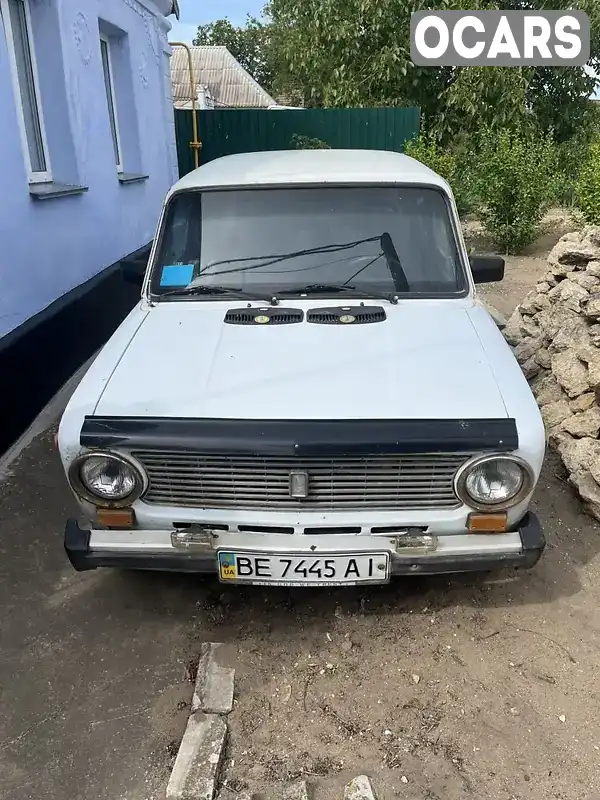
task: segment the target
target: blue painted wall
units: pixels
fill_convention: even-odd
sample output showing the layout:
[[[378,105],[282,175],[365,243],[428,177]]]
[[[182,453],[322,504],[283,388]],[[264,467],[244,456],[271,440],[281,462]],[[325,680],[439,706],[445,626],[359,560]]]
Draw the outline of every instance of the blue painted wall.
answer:
[[[177,177],[177,170],[167,37],[171,24],[160,12],[171,5],[163,0],[30,0],[33,33],[50,161],[54,180],[88,187],[86,194],[42,200],[31,198],[18,124],[16,103],[3,27],[0,21],[0,283],[0,338],[60,297],[152,239],[164,195]],[[142,183],[121,184],[117,176],[100,53],[99,31],[110,36],[124,172],[148,174]]]

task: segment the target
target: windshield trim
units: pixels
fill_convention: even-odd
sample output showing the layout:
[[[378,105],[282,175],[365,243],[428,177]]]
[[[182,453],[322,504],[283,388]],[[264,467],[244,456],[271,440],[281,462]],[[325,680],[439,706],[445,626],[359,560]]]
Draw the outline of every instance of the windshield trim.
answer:
[[[451,226],[454,244],[463,276],[465,288],[456,292],[419,293],[413,292],[407,293],[395,292],[399,299],[411,300],[446,299],[461,299],[469,296],[473,293],[474,287],[466,249],[462,235],[459,220],[449,194],[437,184],[424,182],[381,181],[371,182],[324,182],[260,184],[243,183],[239,185],[186,187],[172,192],[167,198],[164,204],[158,225],[158,234],[154,240],[149,260],[149,264],[142,291],[142,297],[152,304],[159,302],[201,301],[208,302],[227,299],[219,295],[197,296],[173,296],[167,297],[165,293],[153,291],[158,273],[158,256],[161,250],[166,228],[165,224],[172,204],[176,198],[186,194],[215,192],[244,191],[270,191],[296,188],[300,189],[323,188],[388,188],[393,187],[412,188],[433,190],[441,196],[446,206]],[[316,298],[322,297],[343,298],[344,292],[336,293],[327,293],[310,295]],[[300,297],[302,294],[286,295],[286,299]],[[370,293],[365,288],[365,296]],[[235,298],[231,295],[230,300]]]

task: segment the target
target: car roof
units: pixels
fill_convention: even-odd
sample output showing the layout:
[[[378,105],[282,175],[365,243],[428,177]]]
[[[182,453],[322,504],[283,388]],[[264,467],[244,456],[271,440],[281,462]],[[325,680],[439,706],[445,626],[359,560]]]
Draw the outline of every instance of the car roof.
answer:
[[[420,162],[403,154],[392,151],[333,149],[255,152],[225,156],[211,161],[187,174],[172,187],[170,194],[180,191],[195,189],[294,185],[336,184],[419,184],[438,187],[448,191],[448,185],[439,175]]]

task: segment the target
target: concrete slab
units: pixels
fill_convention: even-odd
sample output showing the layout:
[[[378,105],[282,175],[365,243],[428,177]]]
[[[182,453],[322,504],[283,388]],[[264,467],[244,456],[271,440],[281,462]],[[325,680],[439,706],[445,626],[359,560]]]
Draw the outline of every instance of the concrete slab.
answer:
[[[345,787],[344,794],[344,800],[376,800],[374,792],[369,778],[365,775],[360,775],[355,778]]]
[[[221,655],[223,651],[223,645],[218,643],[204,643],[201,649],[196,684],[192,702],[192,714],[199,710],[211,714],[229,714],[233,708],[235,670],[226,666],[222,662]]]
[[[227,730],[226,722],[220,715],[203,713],[199,711],[190,716],[169,781],[166,794],[167,800],[213,800],[220,767],[223,759]]]

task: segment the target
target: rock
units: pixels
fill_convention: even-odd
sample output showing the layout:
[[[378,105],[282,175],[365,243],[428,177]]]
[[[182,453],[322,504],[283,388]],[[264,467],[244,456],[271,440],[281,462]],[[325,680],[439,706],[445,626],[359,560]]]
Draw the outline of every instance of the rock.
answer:
[[[582,306],[582,312],[585,317],[596,322],[600,319],[600,293],[596,293],[589,296],[589,300]]]
[[[553,339],[560,330],[568,326],[582,326],[585,324],[580,315],[573,311],[557,304],[551,309],[546,309],[540,312],[535,318],[535,323],[543,337],[549,341]]]
[[[561,722],[566,722],[566,716],[563,714],[562,714],[558,717]]]
[[[546,282],[547,281],[542,281],[535,286],[535,290],[537,294],[547,294],[549,291],[551,287],[550,283]]]
[[[600,457],[591,457],[589,460],[589,470],[592,477],[596,483],[600,485]]]
[[[557,332],[554,336],[549,348],[551,352],[558,352],[566,350],[574,350],[577,348],[583,348],[591,345],[587,329],[587,325],[579,314],[574,317],[565,319],[563,326]]]
[[[503,335],[508,343],[513,346],[517,345],[523,337],[522,329],[523,317],[517,309],[507,321],[507,322],[503,330]]]
[[[544,369],[550,369],[551,365],[551,357],[549,352],[547,348],[541,347],[535,355],[535,359],[538,364]]]
[[[282,800],[310,800],[311,794],[308,784],[304,779],[293,783],[284,788],[282,795]]]
[[[344,800],[376,800],[369,778],[365,775],[360,775],[353,779],[344,789]]]
[[[578,231],[569,231],[559,238],[559,242],[579,242],[583,237],[582,233]]]
[[[581,303],[589,298],[589,294],[585,288],[570,280],[566,279],[552,289],[546,297],[555,302],[560,301],[563,308],[567,308],[579,314],[581,310]]]
[[[192,714],[199,710],[209,714],[228,714],[233,710],[234,680],[235,670],[221,665],[222,645],[217,643],[203,643],[201,650],[195,689],[192,700]]]
[[[590,389],[595,390],[600,389],[600,350],[590,345],[577,348],[575,352],[580,361],[584,362],[587,366],[587,380]]]
[[[565,399],[561,399],[561,400],[542,406],[541,411],[542,417],[547,428],[554,427],[573,415],[573,412],[569,406],[569,402]]]
[[[588,512],[597,519],[600,520],[600,487],[589,472],[584,474],[574,483],[577,491],[584,503]]]
[[[588,372],[587,377],[589,387],[594,390],[600,387],[600,350],[589,343],[591,341],[588,336],[588,343],[581,345],[575,349],[575,355],[583,362],[587,365]]]
[[[353,644],[352,640],[348,639],[346,639],[342,642],[341,647],[341,649],[347,652],[348,652],[353,649]]]
[[[558,401],[564,398],[566,399],[566,395],[553,377],[549,375],[533,382],[531,386],[532,391],[540,406],[543,406],[550,403]]]
[[[591,274],[587,271],[582,272],[571,272],[567,274],[566,279],[571,281],[581,286],[588,291],[600,285],[600,277]]]
[[[593,324],[588,327],[587,331],[590,338],[591,343],[596,347],[600,347],[600,324]]]
[[[600,429],[600,408],[593,406],[586,411],[582,411],[578,414],[574,414],[564,421],[561,426],[563,430],[580,439],[588,436],[597,440]]]
[[[548,257],[548,263],[553,273],[558,276],[565,275],[570,271],[580,269],[584,269],[590,261],[600,259],[600,247],[594,244],[590,241],[560,240],[555,246]]]
[[[523,340],[515,347],[514,352],[515,357],[520,364],[523,364],[535,355],[540,348],[542,344],[541,338],[528,338]]]
[[[596,401],[595,393],[592,392],[588,392],[569,402],[570,409],[575,413],[585,411],[595,405]]]
[[[586,274],[591,275],[595,277],[600,277],[600,260],[594,260],[589,262],[586,268]]]
[[[551,271],[549,271],[543,275],[541,279],[542,283],[547,283],[551,287],[556,286],[559,281]]]
[[[539,294],[536,292],[530,292],[519,305],[519,310],[522,315],[534,315],[545,308],[549,308],[551,304],[551,298],[546,294]]]
[[[593,246],[600,247],[600,227],[593,225],[586,225],[581,232],[581,236],[583,240],[589,242]]]
[[[418,685],[420,681],[420,676],[417,674],[413,674],[412,676],[412,680],[415,685]]]
[[[535,317],[522,317],[521,328],[521,332],[523,336],[532,337],[536,337],[541,335],[541,332],[538,321],[537,321],[539,314]]]
[[[580,361],[569,351],[558,352],[552,355],[551,362],[551,366],[552,372],[558,383],[565,391],[571,399],[575,398],[587,391],[589,386],[588,381],[588,371],[585,365]]]
[[[575,439],[564,432],[555,439],[555,448],[562,460],[572,480],[576,479],[584,473],[591,470],[594,463],[600,464],[600,442],[595,439],[587,438]]]
[[[213,800],[218,775],[224,752],[227,729],[226,723],[221,716],[204,714],[199,711],[189,717],[187,725],[168,784],[166,795],[167,800]]]
[[[521,366],[522,371],[526,379],[529,380],[534,377],[538,374],[540,370],[540,366],[534,357],[531,357],[524,363]]]

